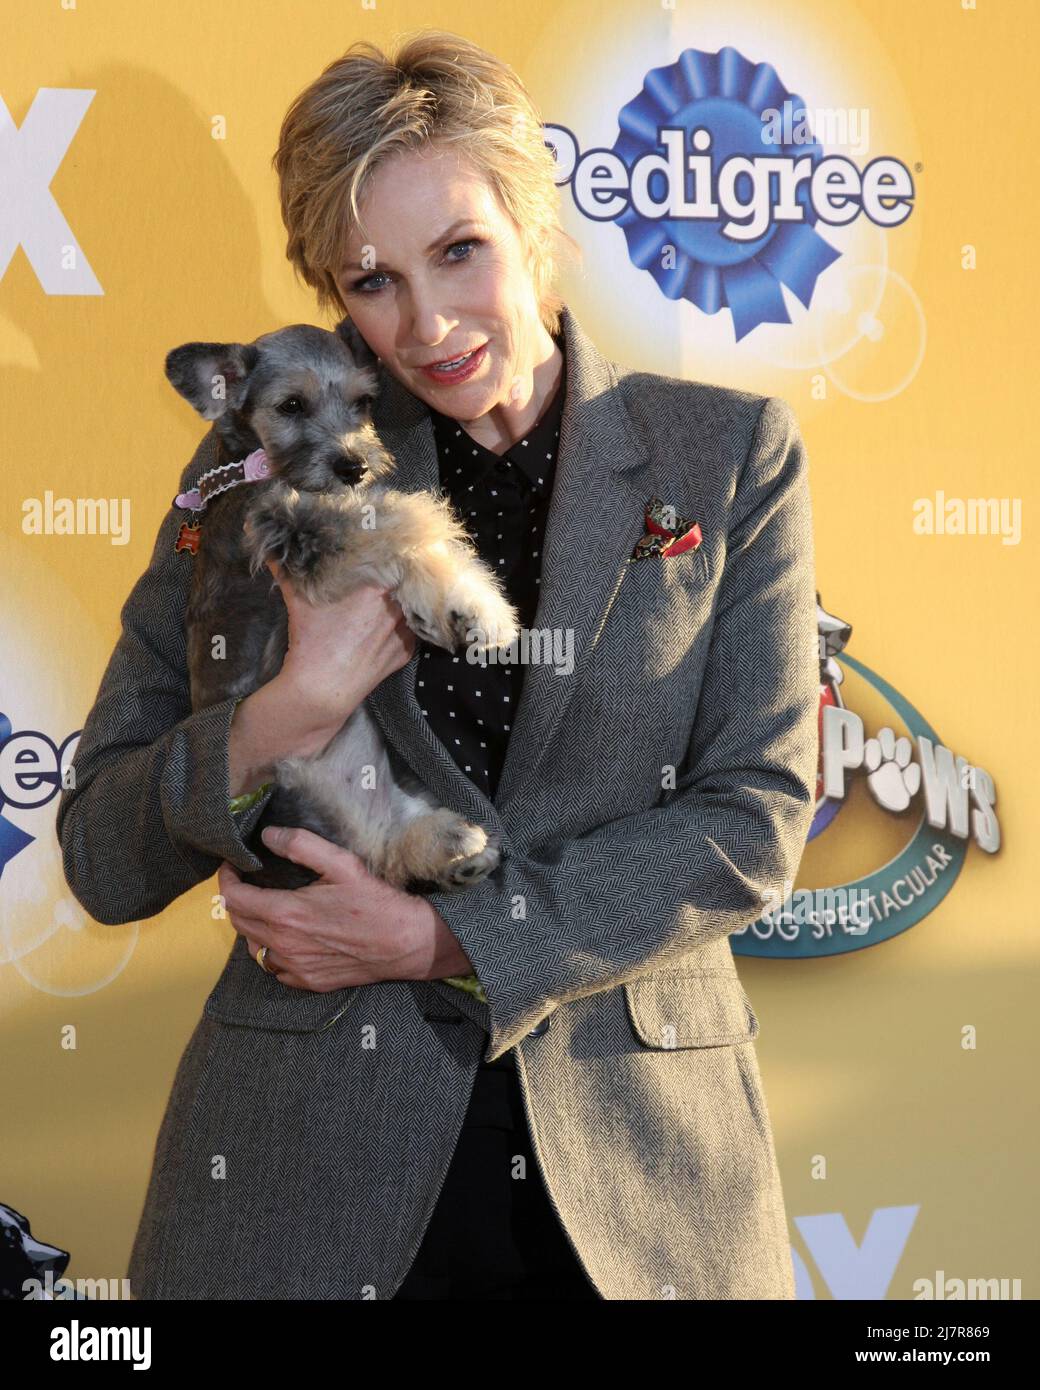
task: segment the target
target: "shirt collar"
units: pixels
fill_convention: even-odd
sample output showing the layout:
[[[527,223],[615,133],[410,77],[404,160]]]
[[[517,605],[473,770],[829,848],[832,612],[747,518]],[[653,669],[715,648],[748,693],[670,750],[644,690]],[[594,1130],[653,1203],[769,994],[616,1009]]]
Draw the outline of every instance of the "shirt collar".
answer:
[[[566,367],[564,363],[555,393],[539,419],[524,438],[517,441],[501,455],[497,455],[469,435],[457,421],[430,407],[429,411],[434,428],[442,485],[450,494],[463,490],[481,481],[500,459],[507,459],[522,470],[535,488],[548,491],[558,448],[565,393]],[[563,349],[562,335],[554,341]]]

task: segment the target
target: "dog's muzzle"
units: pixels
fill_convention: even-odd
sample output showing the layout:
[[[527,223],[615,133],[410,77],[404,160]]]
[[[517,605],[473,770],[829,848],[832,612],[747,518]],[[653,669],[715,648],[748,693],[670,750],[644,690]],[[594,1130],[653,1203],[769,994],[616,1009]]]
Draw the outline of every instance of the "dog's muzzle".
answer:
[[[343,459],[333,465],[333,471],[338,479],[348,485],[358,485],[368,472],[366,465],[355,460]]]

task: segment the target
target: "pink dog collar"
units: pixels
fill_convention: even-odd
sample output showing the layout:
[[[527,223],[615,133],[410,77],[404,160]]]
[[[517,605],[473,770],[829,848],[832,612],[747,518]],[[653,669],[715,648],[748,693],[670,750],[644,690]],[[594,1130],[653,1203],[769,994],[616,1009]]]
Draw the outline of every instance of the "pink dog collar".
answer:
[[[270,467],[265,451],[260,447],[244,459],[209,470],[199,477],[195,488],[174,498],[173,505],[182,509],[202,512],[212,498],[240,484],[266,480],[270,475]]]

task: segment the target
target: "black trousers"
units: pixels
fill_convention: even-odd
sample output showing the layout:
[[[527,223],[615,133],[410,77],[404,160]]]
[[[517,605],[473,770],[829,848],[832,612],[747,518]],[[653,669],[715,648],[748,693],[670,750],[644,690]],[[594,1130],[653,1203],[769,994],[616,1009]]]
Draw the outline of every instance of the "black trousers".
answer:
[[[460,1137],[432,1217],[413,1264],[395,1297],[407,1300],[452,1299],[501,1299],[546,1300],[599,1298],[598,1293],[587,1278],[550,1203],[531,1147],[519,1079],[508,1053],[499,1063],[481,1063]],[[526,1177],[514,1177],[521,1155],[525,1161]]]

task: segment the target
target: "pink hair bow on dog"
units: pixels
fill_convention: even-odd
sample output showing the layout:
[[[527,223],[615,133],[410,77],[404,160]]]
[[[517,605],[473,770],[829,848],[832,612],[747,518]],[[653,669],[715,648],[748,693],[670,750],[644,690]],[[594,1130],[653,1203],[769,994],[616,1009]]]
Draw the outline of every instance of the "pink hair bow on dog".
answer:
[[[681,554],[700,545],[703,538],[699,524],[679,515],[674,507],[664,503],[654,495],[647,502],[645,512],[646,533],[637,543],[629,558],[630,562],[655,556],[669,557]]]

